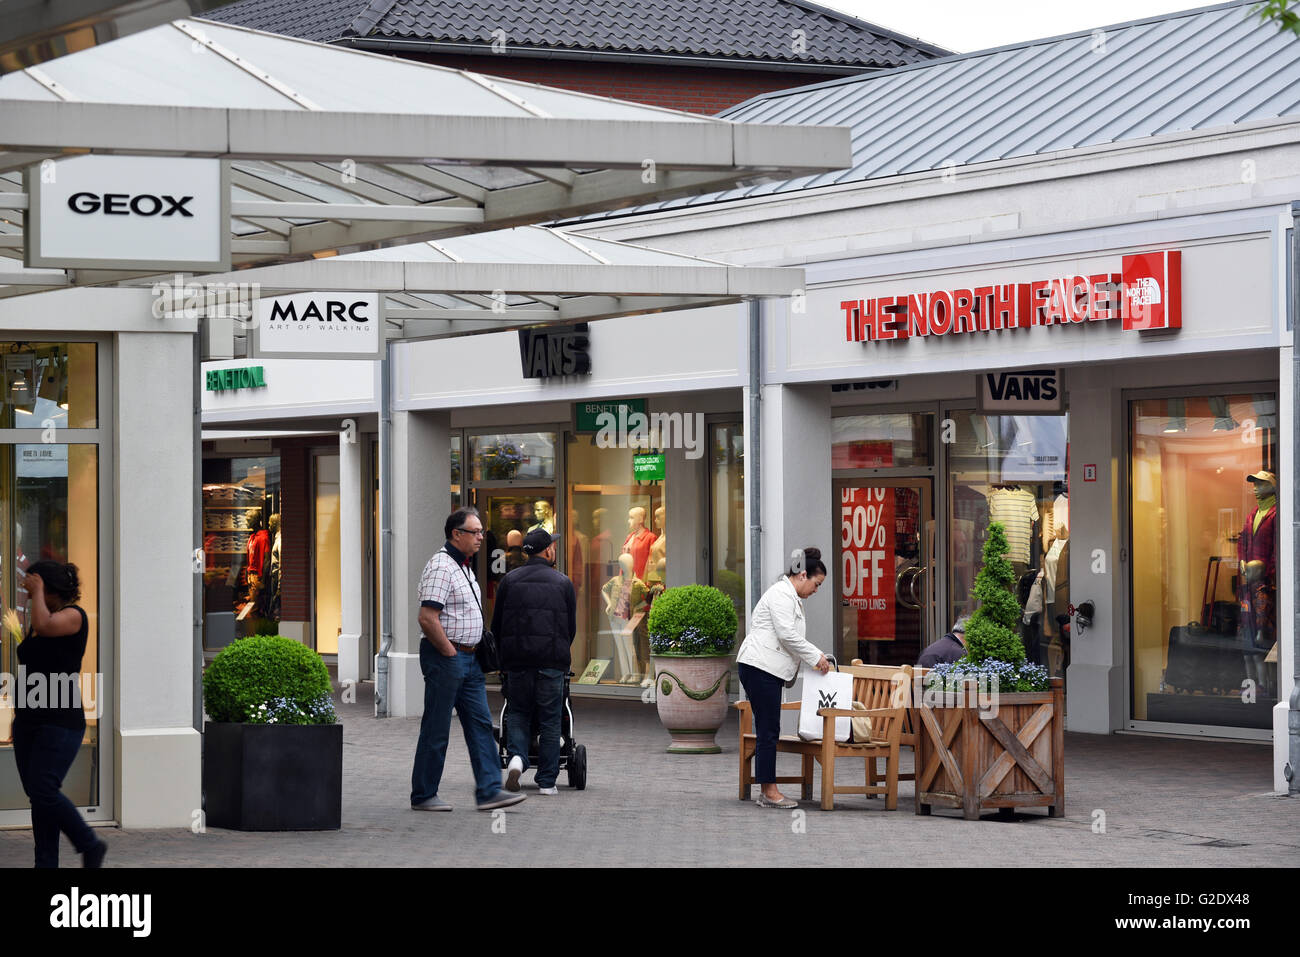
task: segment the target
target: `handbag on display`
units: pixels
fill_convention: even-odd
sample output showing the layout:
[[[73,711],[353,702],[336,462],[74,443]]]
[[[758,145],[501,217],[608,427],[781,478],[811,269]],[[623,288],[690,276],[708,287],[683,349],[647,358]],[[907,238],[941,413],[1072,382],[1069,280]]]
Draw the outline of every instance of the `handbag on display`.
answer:
[[[808,741],[821,740],[824,726],[823,718],[817,713],[820,708],[851,708],[853,699],[853,675],[834,670],[824,675],[812,668],[804,667],[798,734],[801,739]],[[850,740],[851,720],[847,717],[835,717],[834,730],[834,740],[841,743]]]

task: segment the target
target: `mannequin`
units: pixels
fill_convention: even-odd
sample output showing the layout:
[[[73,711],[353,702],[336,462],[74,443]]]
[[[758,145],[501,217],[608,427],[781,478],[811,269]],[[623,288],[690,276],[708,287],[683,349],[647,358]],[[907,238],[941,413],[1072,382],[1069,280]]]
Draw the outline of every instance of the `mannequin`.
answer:
[[[622,547],[622,553],[631,555],[634,560],[634,573],[639,578],[644,577],[651,547],[656,539],[656,534],[645,527],[646,509],[638,506],[630,509],[628,513],[629,533]]]
[[[620,683],[638,683],[646,672],[636,656],[637,633],[644,630],[646,610],[647,585],[635,575],[633,555],[625,553],[619,556],[620,574],[607,582],[602,589],[607,614],[615,638],[617,664]]]
[[[506,536],[505,566],[507,573],[512,570],[525,564],[527,559],[523,552],[524,533],[516,529],[511,529]]]
[[[648,585],[657,585],[662,592],[665,579],[666,561],[666,509],[663,505],[654,511],[654,523],[657,536],[651,545],[649,553],[645,578]]]
[[[1252,484],[1257,505],[1247,518],[1237,542],[1239,563],[1240,619],[1246,654],[1247,676],[1259,683],[1259,657],[1250,651],[1268,651],[1275,643],[1276,629],[1275,583],[1276,579],[1276,477],[1272,472],[1260,471],[1246,477],[1246,481]]]
[[[1017,579],[1029,568],[1034,526],[1039,520],[1035,494],[1028,489],[1013,485],[996,485],[988,492],[989,522],[1002,522],[1008,543],[1007,557],[1013,564]]]
[[[274,513],[267,519],[268,531],[271,541],[269,574],[265,599],[266,617],[278,620],[280,616],[281,549],[281,518],[279,513]]]
[[[539,500],[534,503],[533,507],[536,523],[528,528],[529,532],[539,529],[554,534],[555,529],[554,514],[550,503],[544,500]]]
[[[246,599],[247,603],[255,606],[263,584],[263,567],[268,556],[271,544],[269,532],[263,526],[261,509],[249,509],[246,513],[246,523],[251,532],[247,545],[246,587],[247,585]]]

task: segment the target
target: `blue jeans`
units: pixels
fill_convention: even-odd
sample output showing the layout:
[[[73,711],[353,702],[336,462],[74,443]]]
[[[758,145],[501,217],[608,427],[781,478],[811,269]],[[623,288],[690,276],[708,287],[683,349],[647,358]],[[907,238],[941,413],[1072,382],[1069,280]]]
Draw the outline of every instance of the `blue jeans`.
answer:
[[[738,667],[738,674],[752,709],[756,739],[756,748],[754,760],[754,780],[761,785],[776,782],[776,748],[780,733],[782,692],[785,684],[781,679],[761,669],[742,663]]]
[[[58,868],[60,832],[67,834],[77,852],[84,854],[99,842],[74,805],[60,790],[61,784],[77,755],[84,736],[84,731],[43,724],[27,726],[20,721],[15,723],[13,730],[14,753],[22,786],[30,801],[32,826],[35,845],[35,867],[40,868]]]
[[[472,652],[462,651],[452,658],[439,654],[428,641],[422,639],[419,648],[419,659],[425,682],[424,708],[412,776],[411,804],[421,803],[437,795],[446,757],[453,706],[459,716],[476,780],[476,800],[481,803],[501,791],[501,766],[493,732],[492,718],[488,708],[484,675]]]
[[[529,752],[534,721],[539,730],[538,767],[535,781],[539,787],[554,787],[558,776],[559,766],[564,670],[547,668],[506,672],[508,733],[507,746],[510,757],[520,756],[526,771],[529,767]]]

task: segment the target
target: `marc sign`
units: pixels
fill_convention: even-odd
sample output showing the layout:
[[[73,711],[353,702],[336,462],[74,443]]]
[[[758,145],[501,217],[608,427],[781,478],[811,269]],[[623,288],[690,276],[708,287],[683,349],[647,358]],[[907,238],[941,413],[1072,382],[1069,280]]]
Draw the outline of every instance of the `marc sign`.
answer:
[[[314,292],[260,299],[257,304],[257,321],[254,327],[254,354],[261,357],[297,357],[378,358],[382,341],[381,297],[375,293]]]
[[[1176,249],[1122,256],[1121,271],[1048,277],[1028,282],[1000,283],[840,301],[847,342],[894,340],[1008,331],[1042,326],[1071,325],[1101,321],[1120,321],[1125,331],[1178,330],[1181,326],[1181,254]]]
[[[46,162],[25,171],[25,188],[30,201],[25,223],[25,263],[28,267],[146,269],[189,271],[227,271],[230,267],[229,180],[220,160],[166,157],[88,155]]]

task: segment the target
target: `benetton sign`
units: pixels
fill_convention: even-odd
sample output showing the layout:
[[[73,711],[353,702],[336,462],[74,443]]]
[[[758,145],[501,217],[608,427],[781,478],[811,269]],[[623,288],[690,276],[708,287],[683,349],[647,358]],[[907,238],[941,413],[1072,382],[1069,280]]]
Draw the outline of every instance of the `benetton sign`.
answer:
[[[863,342],[988,332],[1119,319],[1126,331],[1175,330],[1181,328],[1181,252],[1171,250],[1124,256],[1120,273],[1063,276],[1027,282],[938,290],[932,292],[840,301],[847,341]]]
[[[206,391],[223,391],[250,388],[265,387],[263,366],[246,367],[212,370],[206,371]]]
[[[226,271],[230,269],[229,179],[219,160],[198,158],[93,155],[46,161],[25,171],[25,188],[30,200],[25,222],[25,264],[29,267],[150,269],[184,271]]]

